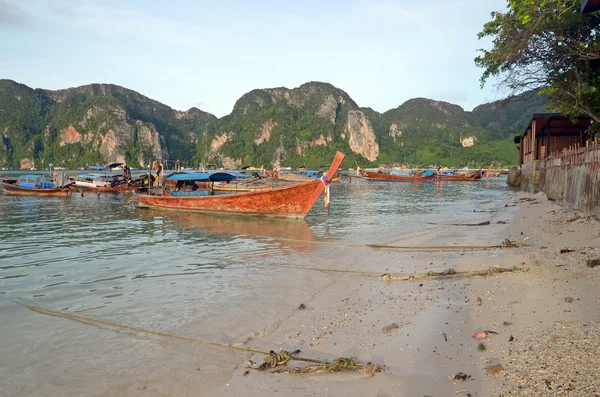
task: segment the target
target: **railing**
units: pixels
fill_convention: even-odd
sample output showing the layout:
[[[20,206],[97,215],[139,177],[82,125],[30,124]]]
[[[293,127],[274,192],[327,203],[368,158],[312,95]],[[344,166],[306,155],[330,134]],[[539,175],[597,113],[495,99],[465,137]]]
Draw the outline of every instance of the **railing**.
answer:
[[[549,157],[542,161],[542,167],[549,168],[559,167],[563,169],[570,169],[579,166],[584,165],[593,170],[600,168],[600,143],[597,137],[593,140],[588,140],[587,145],[581,148],[579,144],[568,146],[560,152],[552,153]]]

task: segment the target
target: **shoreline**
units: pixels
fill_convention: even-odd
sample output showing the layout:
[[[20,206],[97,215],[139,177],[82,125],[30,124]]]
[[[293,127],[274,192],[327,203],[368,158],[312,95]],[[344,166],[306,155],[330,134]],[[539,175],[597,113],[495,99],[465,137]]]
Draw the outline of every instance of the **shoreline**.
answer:
[[[436,241],[450,245],[450,240],[499,242],[505,238],[526,243],[524,247],[502,250],[451,252],[401,252],[389,250],[373,250],[365,270],[375,271],[375,262],[381,261],[386,271],[393,272],[390,263],[400,263],[399,267],[419,273],[453,268],[458,271],[483,269],[495,266],[522,268],[523,272],[470,279],[426,279],[415,281],[384,281],[375,276],[334,275],[331,284],[305,304],[310,310],[298,310],[284,321],[270,334],[252,341],[252,346],[262,350],[300,350],[303,357],[331,360],[341,356],[381,365],[386,371],[366,379],[355,373],[293,375],[255,371],[242,362],[234,369],[228,384],[208,391],[207,396],[244,395],[249,396],[293,390],[293,395],[402,396],[461,396],[546,395],[598,396],[600,389],[595,370],[600,366],[600,343],[591,336],[600,332],[600,308],[597,302],[600,292],[592,290],[600,280],[600,268],[585,268],[586,258],[600,258],[600,221],[569,209],[557,206],[540,193],[534,195],[520,192],[511,194],[502,208],[492,201],[492,212],[474,214],[476,219],[485,218],[492,221],[489,226],[453,227],[451,233],[417,231],[403,240],[424,244]],[[501,364],[504,369],[494,376],[485,374],[487,366]],[[497,332],[480,341],[473,338],[473,333],[488,330]],[[561,255],[557,252],[566,246],[576,250],[586,247],[585,254],[578,252]],[[460,371],[471,377],[465,382],[449,379]],[[381,328],[395,323],[399,328],[385,334]],[[264,360],[259,354],[250,357],[258,364]],[[583,352],[586,360],[577,360],[575,356]],[[566,224],[569,236],[560,234]],[[485,344],[485,351],[478,351],[479,343]],[[567,356],[568,346],[576,351]],[[568,303],[563,299],[571,296],[574,300]],[[583,298],[581,288],[590,296]],[[290,361],[291,367],[303,365]]]
[[[0,325],[5,350],[17,353],[0,366],[0,379],[7,379],[6,390],[9,396],[23,395],[103,396],[259,396],[269,393],[303,396],[479,396],[532,395],[599,396],[600,388],[594,374],[600,366],[600,312],[598,287],[600,267],[588,268],[585,261],[600,257],[600,221],[554,204],[543,195],[511,192],[500,199],[473,201],[472,209],[462,205],[433,224],[422,223],[406,233],[376,233],[377,225],[370,225],[364,242],[380,241],[387,244],[409,246],[496,245],[508,238],[526,245],[508,249],[466,250],[406,250],[368,247],[355,237],[348,243],[295,241],[293,236],[273,236],[291,240],[271,248],[286,255],[264,256],[265,263],[251,266],[246,271],[270,276],[269,281],[245,293],[243,276],[227,282],[241,301],[220,307],[185,306],[190,311],[177,316],[186,326],[165,322],[162,310],[132,319],[114,316],[115,323],[175,334],[173,338],[90,324],[35,313],[13,302],[0,307],[11,322]],[[248,368],[248,359],[262,364],[264,355],[185,342],[187,336],[260,351],[301,350],[298,356],[331,362],[340,356],[381,365],[386,371],[367,378],[355,372],[312,374],[282,374]],[[480,277],[438,277],[399,281],[384,281],[382,274],[412,275],[449,270],[479,272],[497,266],[525,271]],[[267,239],[243,255],[256,261],[272,243]],[[495,377],[486,374],[486,366],[500,364],[504,367]],[[220,310],[225,310],[237,322],[219,323]],[[495,331],[482,340],[473,339],[474,332]],[[112,318],[85,311],[82,315],[108,321]],[[465,381],[450,379],[460,372],[470,377]],[[215,318],[197,316],[210,308]],[[293,360],[286,369],[308,365]],[[168,297],[147,295],[159,303]],[[485,351],[479,351],[479,343],[485,344]],[[560,254],[564,247],[574,251]],[[48,365],[48,357],[58,365]]]

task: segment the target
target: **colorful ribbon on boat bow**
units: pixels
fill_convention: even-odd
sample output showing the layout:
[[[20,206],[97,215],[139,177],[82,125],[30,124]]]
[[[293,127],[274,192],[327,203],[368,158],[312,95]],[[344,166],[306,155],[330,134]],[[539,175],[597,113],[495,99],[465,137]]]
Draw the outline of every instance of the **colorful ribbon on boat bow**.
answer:
[[[329,210],[330,199],[331,197],[330,187],[331,183],[327,178],[325,175],[321,177],[321,181],[323,184],[325,188],[325,195],[324,200],[326,209]]]

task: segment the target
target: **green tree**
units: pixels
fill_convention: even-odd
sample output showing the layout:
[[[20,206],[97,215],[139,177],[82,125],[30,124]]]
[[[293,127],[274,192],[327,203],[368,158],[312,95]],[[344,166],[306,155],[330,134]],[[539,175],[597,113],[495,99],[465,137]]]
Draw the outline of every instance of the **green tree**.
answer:
[[[492,50],[480,49],[481,55],[475,58],[475,64],[484,69],[481,79],[482,86],[492,77],[498,78],[498,88],[509,89],[511,96],[529,90],[539,90],[549,96],[549,108],[573,116],[587,115],[596,121],[595,126],[600,126],[600,44],[600,13],[581,14],[580,9],[580,0],[509,0],[507,12],[493,12],[491,21],[485,24],[478,38],[490,37],[494,40]]]

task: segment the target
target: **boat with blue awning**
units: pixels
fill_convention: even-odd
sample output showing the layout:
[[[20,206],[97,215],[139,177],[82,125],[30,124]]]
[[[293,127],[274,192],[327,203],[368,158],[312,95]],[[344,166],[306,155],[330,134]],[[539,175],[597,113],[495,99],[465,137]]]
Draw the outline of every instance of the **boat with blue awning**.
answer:
[[[329,186],[328,179],[335,176],[345,156],[338,151],[324,180],[313,178],[307,182],[257,191],[216,193],[214,187],[215,183],[223,183],[235,181],[235,176],[227,172],[197,172],[172,174],[167,177],[164,185],[150,188],[147,193],[137,193],[137,199],[139,207],[224,214],[239,214],[278,217],[293,218],[302,218],[306,215],[325,188]],[[199,184],[205,184],[206,189],[200,189]]]
[[[295,170],[277,171],[277,178],[283,181],[296,182],[304,182],[319,179],[323,176],[323,172],[319,170],[308,170],[305,169],[301,170]],[[332,178],[331,182],[339,182],[341,178],[338,174]]]
[[[67,197],[70,192],[68,186],[63,184],[64,179],[64,170],[51,176],[38,174],[28,174],[22,175],[17,179],[7,179],[0,181],[5,194],[13,195],[44,196],[52,197],[60,196]]]

